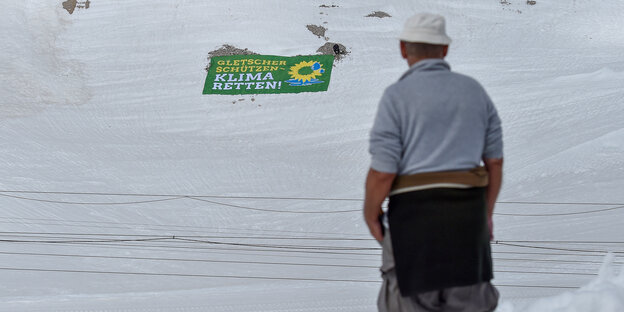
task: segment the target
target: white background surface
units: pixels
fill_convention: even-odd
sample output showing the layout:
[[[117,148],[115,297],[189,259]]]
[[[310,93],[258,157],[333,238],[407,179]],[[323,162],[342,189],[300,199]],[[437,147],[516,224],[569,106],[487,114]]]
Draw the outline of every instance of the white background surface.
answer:
[[[535,300],[571,291],[595,278],[606,251],[614,252],[616,269],[622,265],[624,158],[624,66],[623,5],[620,1],[539,1],[534,6],[518,0],[506,5],[497,1],[306,1],[231,0],[225,1],[92,1],[89,10],[77,9],[71,16],[55,1],[1,1],[0,102],[0,311],[374,311],[379,281],[379,246],[370,239],[359,211],[368,163],[367,140],[381,92],[406,70],[395,39],[405,20],[415,12],[428,11],[445,14],[452,43],[448,60],[454,70],[475,77],[485,86],[496,104],[503,121],[505,140],[505,182],[495,218],[495,281],[502,294],[500,311],[554,310],[557,303],[570,311],[621,311],[624,283],[608,276],[575,295],[582,303],[568,302],[563,297]],[[335,65],[329,90],[325,93],[243,96],[202,95],[208,52],[227,44],[269,55],[312,54],[326,42],[305,29],[307,24],[326,26],[328,40],[346,45],[351,54]],[[391,18],[364,17],[377,9],[391,14]]]

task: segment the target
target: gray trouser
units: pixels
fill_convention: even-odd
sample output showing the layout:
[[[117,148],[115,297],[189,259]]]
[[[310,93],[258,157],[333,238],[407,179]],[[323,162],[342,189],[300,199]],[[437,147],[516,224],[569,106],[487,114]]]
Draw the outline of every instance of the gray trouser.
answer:
[[[422,293],[415,297],[402,297],[399,290],[396,275],[392,246],[388,229],[386,229],[382,245],[383,252],[382,257],[382,267],[381,267],[383,282],[378,299],[378,308],[379,312],[485,312],[494,311],[498,303],[499,293],[493,285],[488,282],[462,287],[455,287]]]

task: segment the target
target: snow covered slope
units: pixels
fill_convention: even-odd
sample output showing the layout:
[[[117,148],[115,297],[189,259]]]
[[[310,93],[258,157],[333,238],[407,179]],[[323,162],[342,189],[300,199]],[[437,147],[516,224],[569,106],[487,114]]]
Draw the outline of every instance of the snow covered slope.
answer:
[[[395,38],[406,17],[423,10],[446,15],[449,35],[454,39],[448,59],[453,69],[480,79],[496,103],[505,125],[506,178],[496,215],[495,280],[503,295],[504,309],[520,311],[537,298],[571,291],[595,278],[606,250],[614,252],[616,268],[622,263],[624,159],[624,62],[621,56],[624,4],[619,1],[539,1],[531,6],[522,1],[305,0],[151,1],[92,0],[88,9],[78,8],[70,15],[59,2],[0,0],[3,9],[0,13],[0,156],[0,311],[374,311],[379,279],[379,248],[368,236],[360,211],[364,176],[368,167],[367,139],[380,94],[406,70]],[[226,44],[263,54],[284,55],[312,54],[327,41],[311,33],[305,25],[324,26],[329,41],[344,44],[351,53],[335,65],[329,92],[278,95],[232,96],[201,96],[208,53]],[[391,18],[365,17],[375,11],[387,12]]]

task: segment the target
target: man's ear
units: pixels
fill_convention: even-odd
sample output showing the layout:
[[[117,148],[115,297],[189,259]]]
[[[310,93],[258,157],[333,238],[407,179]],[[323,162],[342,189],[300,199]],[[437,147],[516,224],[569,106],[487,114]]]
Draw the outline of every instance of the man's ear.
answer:
[[[443,56],[446,57],[448,53],[448,49],[449,47],[447,44],[445,47],[444,45],[443,52]]]
[[[401,54],[404,59],[407,59],[408,57],[406,45],[404,41],[400,41],[400,48]]]

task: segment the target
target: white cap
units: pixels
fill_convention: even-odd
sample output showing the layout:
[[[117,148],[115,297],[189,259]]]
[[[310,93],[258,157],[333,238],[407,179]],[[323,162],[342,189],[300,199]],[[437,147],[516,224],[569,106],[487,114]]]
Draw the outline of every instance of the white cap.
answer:
[[[400,40],[408,42],[415,42],[439,45],[448,45],[451,43],[451,39],[446,35],[445,26],[445,20],[443,16],[435,14],[425,13],[419,13],[408,19],[400,36],[399,37]]]

